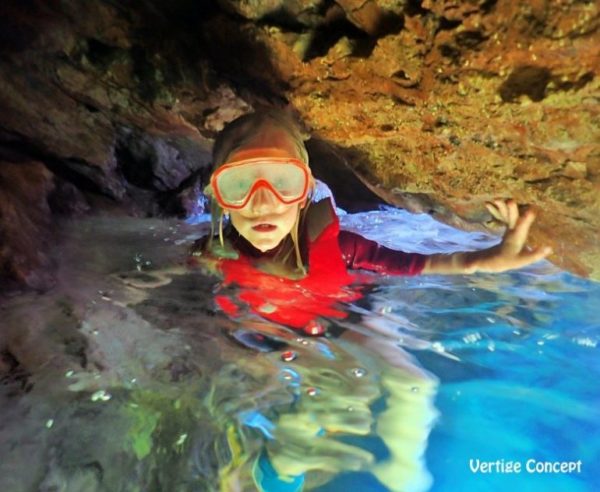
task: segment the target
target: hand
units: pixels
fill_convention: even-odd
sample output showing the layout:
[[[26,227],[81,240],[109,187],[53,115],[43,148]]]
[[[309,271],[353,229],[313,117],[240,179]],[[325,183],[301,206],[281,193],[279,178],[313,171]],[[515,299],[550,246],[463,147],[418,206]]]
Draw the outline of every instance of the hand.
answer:
[[[550,247],[542,246],[531,250],[525,246],[530,228],[536,217],[534,210],[529,209],[521,216],[517,204],[513,199],[508,200],[496,200],[486,203],[487,209],[495,219],[505,224],[507,228],[500,244],[489,249],[474,253],[474,266],[476,271],[493,272],[500,272],[523,267],[547,257],[552,251]]]
[[[530,228],[536,216],[535,212],[529,208],[521,217],[517,204],[514,200],[495,200],[486,204],[487,208],[495,219],[506,225],[507,229],[500,244],[488,249],[469,252],[458,252],[450,254],[436,254],[428,256],[422,274],[471,274],[479,271],[496,273],[523,267],[540,260],[552,253],[551,248],[544,246],[530,250],[525,245]]]

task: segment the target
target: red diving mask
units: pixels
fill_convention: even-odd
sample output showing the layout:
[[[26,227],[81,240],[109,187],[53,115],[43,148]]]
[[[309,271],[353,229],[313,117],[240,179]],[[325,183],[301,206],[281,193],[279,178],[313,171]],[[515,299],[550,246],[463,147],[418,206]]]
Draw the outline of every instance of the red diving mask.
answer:
[[[232,209],[240,209],[246,206],[255,192],[261,187],[267,188],[282,203],[287,205],[303,201],[308,196],[311,174],[307,165],[300,160],[292,157],[258,157],[228,163],[218,168],[211,176],[210,183],[215,198],[222,207]]]

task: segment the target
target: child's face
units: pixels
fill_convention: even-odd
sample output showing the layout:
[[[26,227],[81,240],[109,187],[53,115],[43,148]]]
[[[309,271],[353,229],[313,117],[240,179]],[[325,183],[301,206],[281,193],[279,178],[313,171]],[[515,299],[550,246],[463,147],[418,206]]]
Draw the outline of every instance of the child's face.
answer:
[[[254,192],[244,207],[233,209],[223,206],[224,210],[230,214],[231,222],[237,231],[258,250],[265,252],[277,247],[281,242],[291,231],[297,219],[302,202],[287,204],[280,201],[268,187],[260,186]],[[250,158],[262,157],[267,158],[288,158],[299,159],[298,153],[292,137],[285,131],[279,128],[270,127],[257,133],[256,137],[243,148],[239,148],[231,155],[227,157],[230,162],[234,162]]]
[[[259,187],[244,208],[235,210],[228,210],[232,224],[239,233],[257,249],[263,252],[269,251],[279,245],[284,238],[291,232],[299,212],[300,202],[288,205],[281,203],[268,188]]]

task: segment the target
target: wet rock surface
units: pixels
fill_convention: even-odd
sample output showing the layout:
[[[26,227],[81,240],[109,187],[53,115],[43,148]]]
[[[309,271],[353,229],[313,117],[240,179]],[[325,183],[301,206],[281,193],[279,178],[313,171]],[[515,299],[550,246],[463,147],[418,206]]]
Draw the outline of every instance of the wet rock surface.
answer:
[[[578,274],[600,279],[600,257],[596,235],[600,227],[599,20],[598,2],[502,2],[356,1],[190,2],[74,2],[48,3],[40,0],[20,4],[11,2],[1,6],[0,121],[1,174],[5,183],[27,183],[26,201],[4,191],[0,200],[14,209],[12,215],[2,212],[1,260],[4,278],[37,288],[50,282],[31,278],[38,267],[48,270],[40,247],[25,263],[14,254],[13,228],[31,244],[57,226],[55,210],[74,212],[86,207],[65,202],[88,203],[92,209],[139,215],[184,215],[197,208],[189,190],[200,190],[207,177],[212,139],[224,123],[265,103],[291,107],[306,124],[316,143],[315,175],[327,179],[342,205],[374,202],[373,194],[390,203],[432,216],[463,228],[496,230],[482,203],[494,197],[510,197],[539,209],[539,219],[532,233],[532,245],[550,243],[555,251],[552,261]],[[47,206],[43,201],[55,180],[74,187]],[[18,177],[12,170],[15,156],[38,165],[22,166],[30,175]],[[21,228],[13,222],[27,216],[37,217]],[[342,180],[343,172],[356,174],[355,185]]]

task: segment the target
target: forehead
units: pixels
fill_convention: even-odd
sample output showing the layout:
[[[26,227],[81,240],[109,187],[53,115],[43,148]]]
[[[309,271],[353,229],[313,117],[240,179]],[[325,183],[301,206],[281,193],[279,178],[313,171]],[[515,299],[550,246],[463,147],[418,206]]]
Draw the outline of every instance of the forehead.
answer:
[[[240,152],[262,149],[277,149],[280,157],[291,157],[304,160],[295,137],[284,128],[275,126],[274,122],[268,122],[248,132],[245,138],[239,142],[237,146],[229,153],[227,160],[231,160],[231,157]]]

